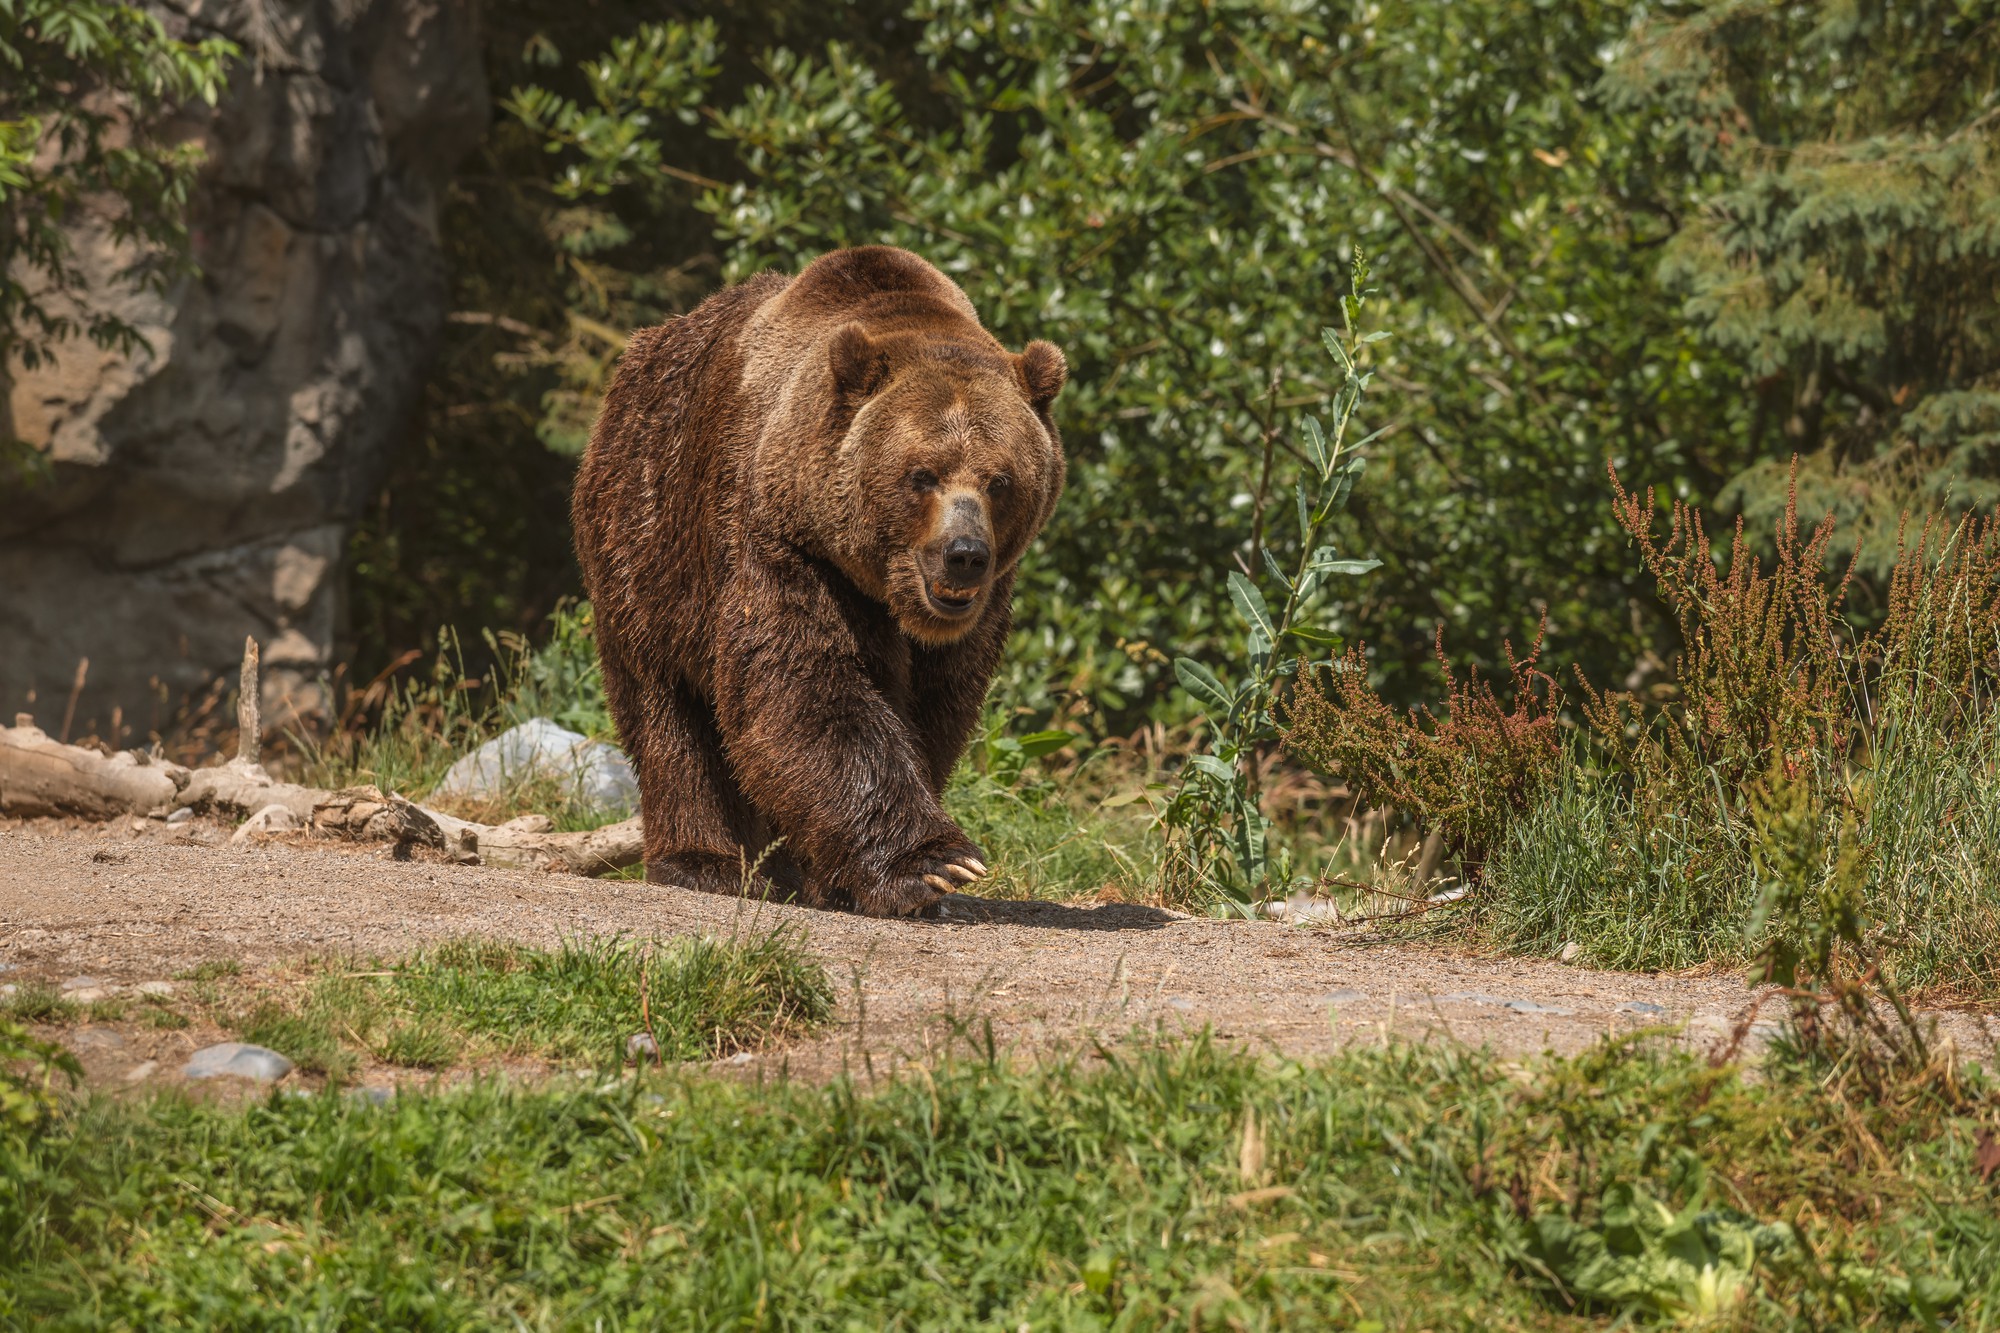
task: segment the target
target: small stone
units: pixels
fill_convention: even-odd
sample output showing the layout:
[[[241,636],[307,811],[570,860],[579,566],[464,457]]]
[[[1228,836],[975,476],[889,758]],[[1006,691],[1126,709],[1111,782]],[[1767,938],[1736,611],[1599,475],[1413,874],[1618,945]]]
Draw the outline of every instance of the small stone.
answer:
[[[755,1057],[753,1053],[744,1050],[728,1058],[727,1063],[734,1065],[742,1065],[750,1063]]]
[[[137,984],[132,988],[138,995],[163,998],[171,996],[176,993],[176,988],[172,982],[164,980],[148,980]]]
[[[93,1004],[111,997],[114,992],[108,988],[92,987],[69,992],[65,992],[64,998],[79,1004]]]
[[[166,816],[165,822],[170,825],[177,825],[187,822],[193,818],[194,814],[192,807],[183,806],[174,810]]]
[[[259,840],[278,834],[295,830],[300,826],[297,818],[289,808],[278,804],[270,804],[259,810],[243,822],[231,836],[230,842],[236,846]]]
[[[1580,944],[1574,940],[1564,944],[1558,955],[1558,960],[1566,964],[1574,962],[1582,953]]]
[[[1318,1003],[1322,1006],[1345,1004],[1365,999],[1365,994],[1357,990],[1341,988],[1319,997]]]
[[[107,1028],[85,1028],[70,1035],[69,1041],[72,1047],[80,1051],[113,1051],[125,1049],[126,1039],[115,1030]]]
[[[1619,1011],[1648,1016],[1655,1016],[1664,1015],[1669,1011],[1663,1006],[1649,1002],[1631,1001],[1618,1005]]]
[[[76,976],[60,983],[59,990],[65,994],[86,989],[105,989],[110,983],[103,979],[89,976]]]
[[[149,1059],[135,1066],[123,1075],[123,1081],[130,1083],[138,1083],[151,1076],[158,1071],[159,1065],[157,1061]]]
[[[1514,1012],[1563,1016],[1572,1014],[1572,1010],[1555,1006],[1544,1005],[1528,999],[1504,997],[1474,992],[1458,992],[1439,997],[1447,1001],[1458,1001],[1506,1008]]]
[[[394,1096],[394,1089],[389,1087],[363,1086],[351,1089],[347,1095],[353,1100],[376,1106],[386,1105]]]
[[[273,1081],[284,1077],[294,1067],[292,1062],[276,1052],[257,1045],[231,1042],[210,1046],[194,1053],[182,1071],[185,1076],[196,1080],[219,1076],[243,1077],[261,1081]]]
[[[626,1053],[629,1058],[637,1060],[656,1058],[659,1053],[657,1043],[651,1035],[645,1032],[639,1032],[630,1036],[625,1045]]]

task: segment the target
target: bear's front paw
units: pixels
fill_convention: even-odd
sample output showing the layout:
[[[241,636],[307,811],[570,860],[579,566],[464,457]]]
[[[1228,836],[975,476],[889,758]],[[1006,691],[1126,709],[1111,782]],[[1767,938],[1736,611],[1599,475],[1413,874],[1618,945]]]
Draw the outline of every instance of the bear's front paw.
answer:
[[[856,894],[856,908],[865,914],[879,917],[906,916],[936,917],[938,904],[944,895],[987,874],[982,851],[959,835],[925,844],[892,862],[874,890]]]

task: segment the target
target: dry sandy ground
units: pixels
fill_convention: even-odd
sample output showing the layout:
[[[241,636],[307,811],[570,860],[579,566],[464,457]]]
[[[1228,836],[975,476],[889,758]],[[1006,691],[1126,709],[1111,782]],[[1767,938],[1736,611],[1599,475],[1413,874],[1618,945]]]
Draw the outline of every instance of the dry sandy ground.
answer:
[[[218,831],[0,827],[0,983],[96,977],[118,986],[171,977],[207,960],[238,960],[255,977],[309,957],[390,958],[427,942],[474,934],[548,946],[569,935],[669,935],[801,926],[841,989],[840,1022],[813,1043],[758,1057],[752,1067],[813,1075],[883,1068],[935,1052],[956,1026],[982,1033],[988,1020],[1002,1047],[1075,1049],[1086,1037],[1210,1027],[1223,1037],[1300,1056],[1348,1042],[1435,1033],[1513,1053],[1580,1049],[1605,1034],[1665,1023],[1685,1024],[1686,1041],[1716,1045],[1733,1029],[1749,998],[1738,978],[1605,973],[1538,960],[1478,958],[1401,946],[1358,947],[1300,927],[1188,918],[1137,905],[1071,906],[952,897],[940,922],[885,921],[707,896],[641,884],[386,859],[380,853],[282,845],[202,845]],[[194,1043],[221,1035],[118,1027],[66,1031],[97,1081],[122,1080],[149,1059],[167,1076]],[[1944,1021],[1963,1049],[1991,1049],[1980,1020],[1951,1014]]]

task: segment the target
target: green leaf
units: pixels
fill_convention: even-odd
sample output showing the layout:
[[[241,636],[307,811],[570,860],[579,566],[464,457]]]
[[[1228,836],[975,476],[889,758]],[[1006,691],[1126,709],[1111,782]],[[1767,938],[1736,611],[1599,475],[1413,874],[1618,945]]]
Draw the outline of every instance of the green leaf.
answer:
[[[1319,472],[1323,475],[1329,470],[1333,458],[1333,454],[1318,418],[1308,415],[1302,420],[1307,450]]]
[[[1067,747],[1077,740],[1075,734],[1059,730],[1048,730],[1028,734],[1017,739],[1024,758],[1033,759],[1057,752]]]
[[[1268,606],[1262,594],[1248,578],[1239,571],[1231,570],[1228,583],[1230,597],[1239,613],[1253,630],[1262,633],[1267,643],[1275,640],[1276,632]]]
[[[1287,635],[1308,643],[1334,648],[1342,647],[1343,639],[1339,635],[1308,625],[1296,625],[1288,628]]]
[[[1282,585],[1289,591],[1292,589],[1292,580],[1286,573],[1269,547],[1264,547],[1261,552],[1267,571]]]
[[[1382,561],[1375,559],[1345,559],[1331,561],[1317,567],[1324,573],[1334,575],[1363,575],[1381,567]]]
[[[1205,753],[1198,753],[1190,757],[1191,766],[1210,777],[1233,786],[1241,777],[1237,769],[1217,756]]]
[[[1220,680],[1208,667],[1193,659],[1182,657],[1176,659],[1174,665],[1175,674],[1183,687],[1198,700],[1226,714],[1233,708],[1234,699]]]
[[[1324,345],[1346,372],[1351,375],[1354,369],[1353,364],[1336,331],[1330,328],[1324,328],[1321,335]]]
[[[1295,496],[1297,507],[1301,541],[1310,541],[1312,533],[1311,506],[1307,498],[1303,482],[1295,483]]]

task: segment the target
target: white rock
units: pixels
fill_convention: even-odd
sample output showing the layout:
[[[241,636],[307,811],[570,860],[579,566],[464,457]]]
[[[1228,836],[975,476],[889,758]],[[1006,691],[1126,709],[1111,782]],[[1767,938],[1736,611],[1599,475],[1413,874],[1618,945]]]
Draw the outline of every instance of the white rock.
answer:
[[[296,815],[284,805],[272,804],[264,807],[247,818],[232,835],[230,841],[234,845],[240,845],[266,838],[276,834],[295,830],[301,826]]]
[[[293,1063],[279,1053],[260,1046],[231,1042],[208,1047],[194,1053],[181,1072],[189,1078],[201,1079],[219,1076],[231,1076],[270,1081],[281,1078],[293,1069]]]
[[[543,718],[535,718],[506,731],[454,763],[431,795],[477,797],[503,793],[511,784],[541,775],[573,786],[577,800],[598,810],[629,810],[637,806],[637,782],[626,756],[614,746],[591,740]]]
[[[122,1077],[126,1083],[136,1083],[142,1081],[158,1071],[159,1066],[157,1061],[148,1059],[135,1066]]]
[[[176,809],[167,815],[165,822],[171,825],[177,825],[191,820],[195,814],[192,808],[184,806]]]
[[[1558,955],[1559,961],[1566,963],[1574,962],[1582,953],[1580,943],[1571,940],[1563,945]]]
[[[73,997],[72,993],[87,990],[104,990],[111,984],[103,979],[89,976],[76,976],[60,983],[59,989],[64,995]]]
[[[135,993],[146,996],[161,997],[167,997],[172,995],[176,992],[176,988],[172,982],[163,980],[149,980],[137,984],[133,989]]]

